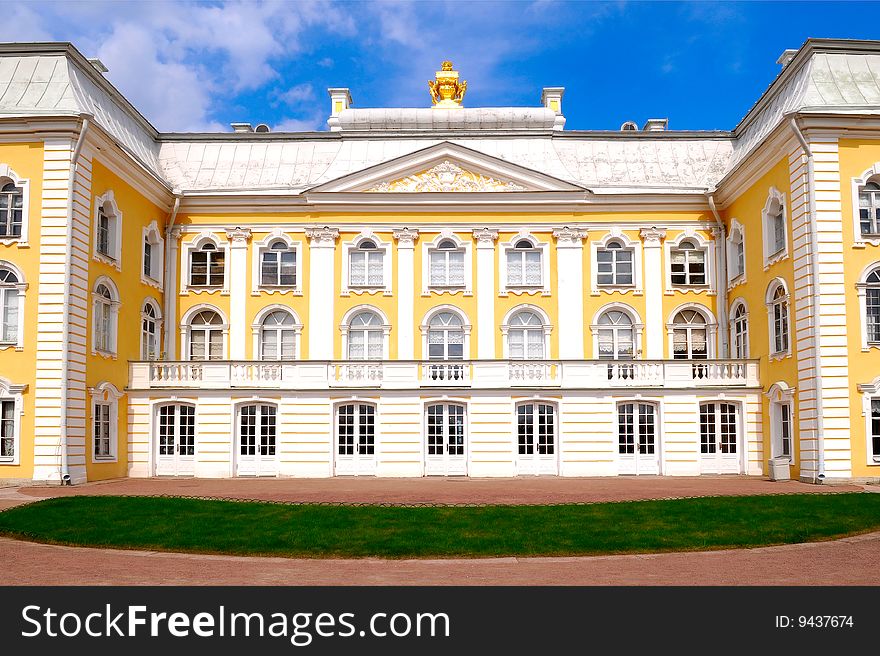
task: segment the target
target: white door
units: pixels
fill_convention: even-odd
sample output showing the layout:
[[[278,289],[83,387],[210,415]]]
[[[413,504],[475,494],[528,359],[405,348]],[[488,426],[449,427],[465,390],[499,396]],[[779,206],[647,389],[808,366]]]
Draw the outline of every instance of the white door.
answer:
[[[738,417],[737,406],[731,403],[714,402],[700,404],[700,430],[701,472],[722,474],[727,473],[740,473]]]
[[[522,475],[558,475],[558,459],[556,443],[556,423],[555,406],[544,403],[527,403],[516,406],[517,436],[517,474]]]
[[[236,465],[236,476],[277,476],[278,470],[276,453],[277,425],[277,410],[275,406],[264,404],[253,404],[240,407],[238,419],[238,439]]]
[[[195,448],[195,407],[187,405],[163,405],[158,410],[158,416],[156,441],[156,476],[194,476]]]
[[[639,475],[643,474],[655,475],[659,474],[659,448],[657,430],[657,417],[655,405],[648,403],[620,403],[618,407],[618,446],[619,474]]]
[[[467,467],[465,441],[464,407],[456,404],[441,403],[428,405],[426,409],[425,475],[435,475],[458,476],[467,474]]]
[[[375,407],[369,404],[358,403],[340,405],[337,409],[336,434],[337,442],[335,469],[335,475],[375,475],[376,471],[375,436]]]

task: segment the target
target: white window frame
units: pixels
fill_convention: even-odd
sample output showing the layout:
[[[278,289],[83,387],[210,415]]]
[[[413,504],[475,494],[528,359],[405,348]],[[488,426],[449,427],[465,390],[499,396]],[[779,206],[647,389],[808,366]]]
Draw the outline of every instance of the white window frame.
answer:
[[[256,297],[263,293],[272,294],[299,296],[303,295],[302,279],[305,268],[303,260],[303,241],[294,240],[282,230],[276,229],[265,236],[262,240],[253,242],[252,265],[252,287],[251,294]],[[291,286],[280,286],[262,285],[262,261],[264,253],[271,250],[271,245],[280,240],[284,242],[289,250],[294,252],[296,264],[295,284]]]
[[[223,295],[229,295],[231,260],[231,252],[229,240],[223,241],[215,234],[209,231],[199,232],[191,241],[181,243],[180,270],[180,294],[209,294],[219,292]],[[192,254],[200,249],[206,241],[213,242],[218,252],[224,252],[224,273],[222,287],[212,286],[190,286],[192,259]]]
[[[867,311],[867,289],[872,286],[867,283],[868,276],[874,271],[880,269],[880,261],[877,261],[864,268],[856,284],[856,288],[859,306],[860,328],[860,343],[862,352],[867,352],[873,349],[880,349],[880,342],[870,342],[868,338]]]
[[[770,187],[766,201],[762,211],[764,270],[766,270],[772,265],[787,258],[789,254],[788,206],[785,195],[774,187]],[[780,204],[782,211],[783,233],[783,247],[777,251],[773,248],[775,244],[775,228],[773,224],[774,215],[771,215],[771,210],[776,201]]]
[[[290,328],[294,333],[294,354],[293,358],[296,362],[301,359],[301,353],[302,333],[303,325],[298,316],[289,306],[278,304],[274,304],[261,309],[255,316],[252,326],[252,359],[257,360],[262,360],[263,345],[262,340],[263,323],[268,316],[273,313],[279,311],[284,312],[292,316],[294,323]]]
[[[436,315],[443,312],[449,312],[458,316],[462,323],[463,339],[463,356],[462,360],[469,360],[471,356],[470,345],[470,338],[472,326],[463,310],[455,306],[449,305],[440,305],[432,308],[424,315],[420,327],[422,339],[422,360],[430,360],[428,355],[429,349],[428,342],[430,327],[430,321]]]
[[[473,263],[472,258],[473,246],[472,242],[461,239],[454,233],[450,231],[443,231],[431,242],[423,241],[421,245],[422,249],[422,296],[429,296],[433,293],[440,294],[446,292],[453,294],[461,292],[465,296],[473,296]],[[464,252],[464,284],[460,286],[431,285],[431,254],[440,250],[438,245],[446,240],[450,240],[456,244],[456,251]]]
[[[353,318],[358,314],[362,312],[371,312],[376,314],[380,318],[381,324],[381,328],[383,335],[382,360],[387,360],[390,358],[389,351],[391,325],[388,321],[387,316],[378,308],[374,306],[365,304],[353,307],[345,314],[339,327],[342,340],[341,344],[342,348],[341,353],[344,360],[349,360],[349,333],[351,328],[350,324]],[[363,359],[356,362],[379,362],[379,360]]]
[[[876,246],[880,246],[880,236],[866,239],[862,236],[861,232],[859,212],[860,208],[859,191],[863,187],[875,176],[880,178],[880,162],[877,162],[862,173],[860,177],[851,178],[852,202],[853,242],[853,247],[860,248],[864,248],[868,245]],[[876,180],[880,184],[880,179]]]
[[[191,361],[190,351],[191,347],[190,339],[191,335],[191,322],[200,312],[207,311],[212,311],[218,314],[221,319],[222,323],[217,325],[217,329],[221,330],[223,342],[222,347],[222,356],[221,360],[227,360],[229,349],[229,323],[225,314],[218,307],[208,304],[199,304],[188,310],[182,317],[180,326],[181,356],[182,360]],[[210,360],[205,360],[205,362],[210,362]]]
[[[730,223],[730,227],[726,243],[727,253],[727,279],[728,290],[747,281],[747,260],[746,235],[744,226],[734,217]],[[739,235],[742,245],[743,252],[742,271],[736,271],[730,264],[737,261],[737,259],[735,235]]]
[[[113,281],[105,276],[98,276],[92,288],[92,296],[90,324],[92,333],[91,346],[91,354],[116,359],[118,346],[118,320],[121,303],[118,289]],[[101,349],[98,344],[97,313],[99,303],[103,305],[109,305],[110,317],[110,333],[108,337],[109,350]],[[111,296],[109,303],[106,302],[105,298],[96,292],[100,284],[106,286]]]
[[[712,295],[716,293],[715,264],[715,240],[707,239],[692,228],[687,228],[674,239],[668,239],[664,241],[665,257],[666,261],[665,272],[666,294],[670,295],[676,292],[684,293],[691,292],[696,294],[705,293]],[[705,283],[700,285],[680,284],[672,284],[672,252],[680,249],[680,244],[685,241],[694,242],[696,249],[704,253],[704,269]]]
[[[729,335],[730,357],[736,359],[748,359],[750,356],[750,324],[748,307],[745,301],[742,297],[738,297],[730,306],[729,315]],[[741,306],[744,311],[745,330],[744,337],[744,352],[741,358],[737,358],[735,354],[734,344],[736,343],[736,319],[735,315],[736,311]]]
[[[867,466],[880,466],[880,449],[876,455],[873,451],[871,408],[872,401],[876,400],[880,401],[880,375],[871,382],[863,384],[858,384],[857,389],[862,395],[862,413],[865,419],[866,459]]]
[[[590,264],[591,294],[595,296],[605,293],[610,294],[632,292],[637,295],[643,294],[642,273],[642,254],[643,244],[639,239],[632,240],[618,228],[612,228],[605,236],[598,240],[590,242]],[[633,285],[598,285],[598,251],[607,249],[607,244],[613,240],[620,241],[625,249],[632,251],[633,255]]]
[[[780,277],[772,279],[768,286],[765,298],[768,320],[768,352],[770,361],[779,360],[791,356],[794,333],[791,318],[791,298],[786,281]],[[787,330],[786,350],[778,352],[774,351],[776,339],[774,309],[776,304],[784,301],[786,308],[785,318]],[[781,286],[785,295],[779,300],[774,300],[775,291]]]
[[[106,191],[103,195],[95,197],[93,207],[93,260],[104,263],[120,271],[122,267],[121,253],[122,241],[122,229],[123,215],[117,204],[113,190]],[[99,233],[99,213],[102,208],[104,212],[110,219],[109,246],[112,252],[106,255],[98,251]]]
[[[681,328],[684,324],[675,324],[674,319],[682,311],[692,310],[697,312],[702,315],[706,323],[707,352],[706,359],[711,360],[717,357],[717,337],[718,325],[715,316],[708,307],[695,303],[689,303],[678,306],[669,314],[666,326],[667,330],[668,352],[669,359],[674,359],[674,332],[676,328]]]
[[[155,219],[147,226],[142,229],[141,276],[141,282],[162,291],[164,287],[164,241]],[[145,270],[146,259],[145,254],[145,247],[148,242],[152,247],[151,251],[150,272],[148,276]]]
[[[765,394],[769,401],[768,412],[770,423],[770,450],[771,458],[783,458],[782,427],[782,406],[788,406],[790,427],[789,464],[794,465],[796,461],[795,455],[796,420],[794,412],[794,395],[797,389],[784,382],[779,381],[772,384]]]
[[[599,324],[600,319],[605,313],[615,311],[624,313],[628,316],[632,322],[632,328],[634,335],[634,345],[633,360],[641,359],[643,352],[643,335],[645,326],[635,308],[622,303],[610,303],[601,307],[594,315],[590,327],[592,339],[592,353],[594,359],[600,359],[599,352],[599,343],[600,331],[609,327]]]
[[[0,245],[16,245],[19,247],[28,247],[29,205],[30,189],[29,180],[18,176],[6,163],[0,163],[0,188],[9,182],[22,189],[22,215],[21,234],[19,237],[7,236],[0,236]]]
[[[499,296],[530,294],[539,293],[543,295],[550,295],[551,291],[550,270],[550,243],[541,241],[530,232],[524,231],[515,235],[507,242],[500,244],[498,263],[499,273]],[[541,282],[537,285],[509,285],[507,278],[507,261],[508,253],[518,251],[514,246],[523,240],[527,241],[539,252],[541,259]],[[521,248],[519,252],[525,252]]]
[[[139,352],[142,360],[147,360],[151,359],[158,360],[162,358],[162,350],[164,342],[162,338],[163,317],[162,317],[160,303],[151,297],[149,297],[142,303],[141,316],[140,337]],[[142,324],[148,320],[152,320],[155,324],[156,349],[155,358],[145,358],[146,333]],[[147,306],[151,306],[155,314],[155,318],[151,318],[147,313]]]
[[[340,294],[343,296],[367,294],[381,293],[389,297],[392,293],[392,245],[390,241],[385,241],[370,231],[363,231],[352,240],[342,244],[342,277]],[[376,246],[373,252],[382,253],[382,264],[383,280],[381,285],[350,285],[350,266],[351,254],[358,251],[363,241],[372,241]]]
[[[124,395],[112,383],[104,381],[95,386],[89,388],[90,408],[89,437],[90,447],[89,451],[92,463],[114,463],[118,461],[118,426],[119,422],[118,415],[118,400]],[[109,456],[97,456],[96,451],[95,437],[96,407],[98,405],[109,405]]]
[[[4,457],[0,456],[0,466],[5,465],[20,465],[22,418],[24,414],[24,400],[23,395],[27,388],[27,384],[17,385],[13,384],[5,378],[0,377],[0,401],[13,401],[13,453],[12,457]]]
[[[0,351],[11,348],[17,351],[23,350],[24,342],[25,316],[25,307],[26,291],[28,286],[20,269],[12,263],[4,260],[0,260],[0,268],[5,268],[11,271],[17,277],[18,282],[13,285],[5,285],[0,288],[0,309],[0,319],[2,319],[6,295],[15,290],[18,297],[17,330],[17,336],[15,341],[0,341]]]
[[[531,312],[537,315],[541,321],[544,340],[544,354],[542,359],[532,361],[545,361],[551,359],[550,346],[550,337],[553,326],[550,322],[548,315],[540,308],[534,305],[528,304],[524,304],[516,306],[507,312],[500,327],[501,332],[503,337],[502,341],[503,347],[503,359],[510,359],[510,352],[508,335],[511,328],[510,321],[512,317],[520,312]],[[524,361],[530,361],[527,357]]]

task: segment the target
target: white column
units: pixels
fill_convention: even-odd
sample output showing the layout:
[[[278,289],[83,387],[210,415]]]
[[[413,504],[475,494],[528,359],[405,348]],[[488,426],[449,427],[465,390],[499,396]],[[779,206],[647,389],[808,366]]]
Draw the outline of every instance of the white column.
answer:
[[[495,243],[498,237],[498,231],[484,228],[472,232],[476,241],[477,277],[476,287],[477,309],[477,328],[478,334],[477,357],[481,359],[496,359],[495,342],[497,328],[495,318],[496,285],[495,258]]]
[[[334,325],[335,273],[334,255],[336,242],[340,232],[335,228],[324,227],[322,228],[308,228],[305,232],[310,241],[309,300],[309,340],[308,359],[319,360],[333,360],[334,337],[337,332]]]
[[[586,236],[586,230],[565,228],[553,229],[553,236],[557,238],[556,249],[558,278],[557,283],[559,354],[560,359],[584,359],[584,327],[585,323],[583,303],[583,252],[582,241]]]
[[[647,328],[646,343],[646,359],[663,359],[663,342],[666,332],[664,328],[663,313],[663,282],[665,278],[662,266],[661,240],[667,235],[665,229],[658,229],[653,227],[640,229],[640,235],[643,241],[644,263],[643,275],[646,310],[645,324]]]
[[[247,337],[246,331],[249,324],[246,314],[247,276],[247,250],[251,235],[251,230],[246,228],[226,229],[226,234],[231,243],[230,264],[230,279],[229,356],[231,360],[241,360],[246,358],[245,348]]]
[[[165,282],[164,287],[165,299],[164,315],[163,319],[165,344],[165,360],[175,360],[177,355],[177,308],[176,301],[179,295],[178,284],[178,271],[179,243],[182,232],[178,225],[167,232],[165,237],[167,246],[165,257]]]
[[[414,326],[415,319],[414,310],[414,246],[419,234],[417,230],[404,229],[393,231],[393,235],[397,242],[397,286],[398,314],[397,321],[398,343],[398,359],[405,360],[414,358],[414,343],[415,339]]]

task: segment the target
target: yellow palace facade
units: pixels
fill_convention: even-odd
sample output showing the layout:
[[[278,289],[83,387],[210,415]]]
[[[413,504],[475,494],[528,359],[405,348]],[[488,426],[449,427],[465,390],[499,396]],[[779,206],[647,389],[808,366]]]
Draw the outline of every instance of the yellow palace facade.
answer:
[[[104,77],[105,68],[67,44],[0,44],[0,478],[79,482],[123,476],[564,476],[766,474],[814,482],[880,479],[880,42],[812,40],[780,57],[781,73],[731,132],[672,131],[664,118],[611,131],[565,130],[562,88],[545,88],[535,108],[472,108],[465,106],[466,81],[445,61],[422,108],[355,108],[348,89],[330,88],[329,131],[283,134],[241,123],[228,133],[158,133]]]

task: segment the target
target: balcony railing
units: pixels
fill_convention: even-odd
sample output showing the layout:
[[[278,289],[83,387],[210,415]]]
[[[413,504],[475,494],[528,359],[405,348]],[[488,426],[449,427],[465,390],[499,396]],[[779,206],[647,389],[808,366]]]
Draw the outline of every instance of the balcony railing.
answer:
[[[134,362],[130,364],[130,389],[190,388],[208,389],[255,388],[301,390],[340,388],[410,389],[426,387],[470,388],[479,389],[534,388],[591,389],[624,388],[673,388],[758,387],[758,362],[754,360],[645,360],[623,361],[595,360],[475,360],[467,361],[213,361],[188,362],[174,361]]]

